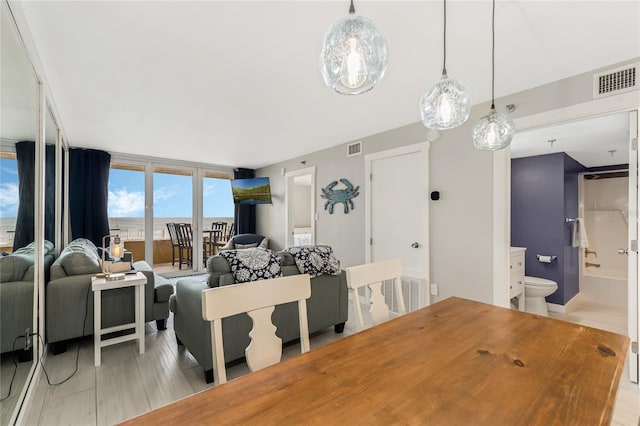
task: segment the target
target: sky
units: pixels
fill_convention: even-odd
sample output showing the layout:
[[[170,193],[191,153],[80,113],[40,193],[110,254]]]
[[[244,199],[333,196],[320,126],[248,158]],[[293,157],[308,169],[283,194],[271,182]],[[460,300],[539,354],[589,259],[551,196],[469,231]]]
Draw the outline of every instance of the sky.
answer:
[[[108,209],[108,217],[144,217],[144,172],[118,169],[111,169],[108,187],[109,194]],[[190,176],[175,175],[163,173],[154,173],[154,217],[192,217],[192,180]],[[234,217],[234,207],[229,180],[225,179],[205,178],[203,184],[204,208],[203,217],[211,218],[216,217]],[[0,217],[16,217],[18,204],[18,184],[17,163],[15,159],[0,158]]]
[[[108,217],[144,217],[144,172],[136,171],[117,169],[110,169],[109,189]],[[154,217],[192,217],[192,177],[162,173],[154,173]],[[205,178],[203,184],[203,202],[204,206],[203,217],[234,217],[234,207],[229,180],[225,179]]]
[[[13,159],[0,158],[0,217],[17,217],[18,197],[18,186],[17,161]]]

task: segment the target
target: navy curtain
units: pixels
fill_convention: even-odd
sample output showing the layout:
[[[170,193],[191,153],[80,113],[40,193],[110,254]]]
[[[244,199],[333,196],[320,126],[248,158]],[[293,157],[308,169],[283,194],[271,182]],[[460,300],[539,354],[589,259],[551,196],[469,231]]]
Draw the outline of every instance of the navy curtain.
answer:
[[[18,175],[19,202],[14,237],[13,247],[14,251],[34,241],[34,221],[35,201],[34,194],[35,172],[35,143],[31,141],[23,141],[15,144]],[[55,145],[46,145],[45,150],[45,239],[54,242],[55,236]]]
[[[110,165],[110,154],[103,151],[88,149],[70,148],[69,153],[69,209],[72,239],[85,238],[91,240],[99,248],[102,244],[102,237],[109,234],[109,229],[107,208],[108,196],[108,181]]]
[[[234,217],[236,233],[238,234],[249,233],[256,233],[256,205],[244,205],[236,204],[235,207],[235,217]],[[255,177],[255,171],[252,169],[239,168],[234,170],[234,177],[237,179],[251,178]]]

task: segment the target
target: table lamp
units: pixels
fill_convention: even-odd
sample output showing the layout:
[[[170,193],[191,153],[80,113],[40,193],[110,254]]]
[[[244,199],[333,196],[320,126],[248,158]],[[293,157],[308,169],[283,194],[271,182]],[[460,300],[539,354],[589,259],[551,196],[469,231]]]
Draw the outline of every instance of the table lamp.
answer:
[[[130,271],[131,265],[127,262],[120,262],[120,260],[124,255],[124,245],[120,236],[116,234],[117,235],[105,235],[102,240],[102,268],[104,273],[110,273]],[[112,260],[110,261],[105,260],[106,244],[106,240],[108,237],[110,241],[109,244],[108,253]]]

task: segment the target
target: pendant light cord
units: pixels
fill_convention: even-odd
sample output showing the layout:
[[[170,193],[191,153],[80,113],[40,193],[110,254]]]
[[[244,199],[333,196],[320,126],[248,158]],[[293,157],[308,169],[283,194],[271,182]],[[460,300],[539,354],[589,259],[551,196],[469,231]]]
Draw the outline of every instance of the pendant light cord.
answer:
[[[444,77],[447,73],[446,68],[446,27],[447,21],[446,17],[447,9],[446,4],[446,0],[444,0],[444,10],[443,17],[444,15],[443,36],[443,52],[444,50],[443,57],[443,69],[442,73]]]
[[[350,4],[349,13],[350,14],[355,14],[355,9],[354,5],[353,0],[351,0]]]
[[[494,94],[495,80],[495,0],[493,0],[492,5],[492,93],[491,110],[495,110]]]

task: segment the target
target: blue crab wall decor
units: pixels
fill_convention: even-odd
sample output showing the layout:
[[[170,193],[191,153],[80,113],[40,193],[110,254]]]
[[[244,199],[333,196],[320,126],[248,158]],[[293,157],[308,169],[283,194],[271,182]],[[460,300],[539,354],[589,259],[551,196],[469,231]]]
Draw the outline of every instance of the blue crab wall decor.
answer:
[[[321,197],[327,200],[324,205],[324,209],[333,215],[334,205],[338,203],[342,203],[344,207],[344,213],[348,215],[350,209],[354,209],[354,202],[351,200],[359,195],[359,186],[355,187],[345,178],[338,179],[345,187],[345,189],[332,189],[338,185],[338,181],[333,181],[326,186],[322,191]]]

